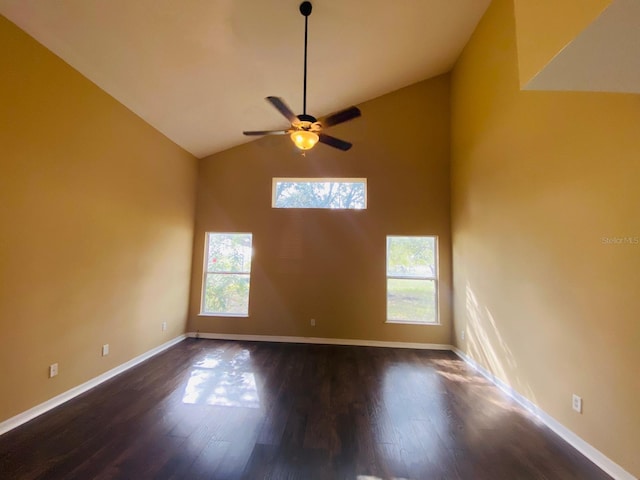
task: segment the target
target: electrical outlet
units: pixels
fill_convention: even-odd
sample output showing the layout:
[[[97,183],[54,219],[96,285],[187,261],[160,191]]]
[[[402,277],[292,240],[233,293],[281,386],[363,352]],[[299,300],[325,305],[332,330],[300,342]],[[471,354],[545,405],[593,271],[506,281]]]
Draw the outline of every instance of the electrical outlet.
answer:
[[[104,344],[102,347],[102,356],[107,356],[109,353],[109,344]]]
[[[465,330],[462,330],[461,333],[461,339],[464,340],[465,340]]]
[[[54,363],[49,366],[49,378],[52,378],[58,375],[58,363]]]
[[[167,322],[165,321],[166,322],[162,322],[162,331],[166,331],[167,329]]]
[[[314,327],[316,326],[316,321],[313,317],[311,320],[310,318],[310,325]]]
[[[579,413],[582,413],[582,399],[579,395],[573,394],[572,399],[572,409]]]

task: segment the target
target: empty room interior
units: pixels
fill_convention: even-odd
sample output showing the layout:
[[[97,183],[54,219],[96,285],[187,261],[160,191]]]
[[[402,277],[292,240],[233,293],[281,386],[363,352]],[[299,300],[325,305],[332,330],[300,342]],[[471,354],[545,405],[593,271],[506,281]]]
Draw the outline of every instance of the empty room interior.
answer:
[[[640,472],[640,5],[636,0],[415,0],[409,1],[313,0],[222,1],[0,1],[0,442],[0,479],[147,478],[420,480],[425,479],[638,479]]]

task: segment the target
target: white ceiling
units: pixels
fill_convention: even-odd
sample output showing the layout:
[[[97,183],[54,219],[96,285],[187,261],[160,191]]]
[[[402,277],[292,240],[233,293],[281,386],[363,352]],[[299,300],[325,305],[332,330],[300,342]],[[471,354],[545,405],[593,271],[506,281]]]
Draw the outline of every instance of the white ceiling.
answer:
[[[241,131],[286,128],[288,123],[263,98],[269,95],[282,96],[297,114],[302,110],[303,51],[304,19],[299,12],[299,0],[0,0],[0,12],[96,84],[176,143],[200,158],[250,140]],[[491,0],[315,0],[309,22],[309,70],[307,111],[317,117],[378,96],[450,70]]]
[[[640,0],[614,0],[602,14],[565,47],[524,87],[528,90],[585,91],[597,92],[640,93]]]

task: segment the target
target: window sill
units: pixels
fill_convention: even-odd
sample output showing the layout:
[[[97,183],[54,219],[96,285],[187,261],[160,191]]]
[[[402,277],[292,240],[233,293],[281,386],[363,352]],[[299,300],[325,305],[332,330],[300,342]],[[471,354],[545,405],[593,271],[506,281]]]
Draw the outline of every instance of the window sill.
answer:
[[[411,325],[432,326],[438,326],[441,324],[438,322],[424,322],[418,321],[396,320],[389,320],[389,319],[385,321],[385,323],[390,324],[402,324]]]

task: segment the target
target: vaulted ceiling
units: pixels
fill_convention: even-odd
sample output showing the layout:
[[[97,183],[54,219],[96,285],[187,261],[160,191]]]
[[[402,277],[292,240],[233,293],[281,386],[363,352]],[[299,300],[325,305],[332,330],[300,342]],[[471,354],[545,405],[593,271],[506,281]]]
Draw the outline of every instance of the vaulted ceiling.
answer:
[[[263,98],[269,95],[283,97],[297,114],[302,110],[303,52],[304,19],[298,11],[300,0],[23,0],[0,0],[0,12],[73,67],[173,141],[200,158],[252,139],[242,135],[242,130],[286,128],[286,122]],[[356,104],[450,70],[491,0],[315,0],[309,22],[309,48],[308,113],[319,116]]]

